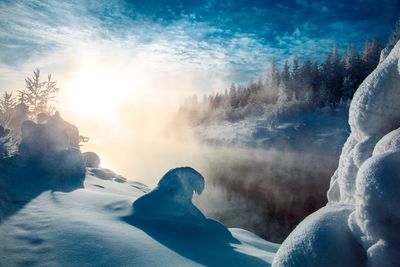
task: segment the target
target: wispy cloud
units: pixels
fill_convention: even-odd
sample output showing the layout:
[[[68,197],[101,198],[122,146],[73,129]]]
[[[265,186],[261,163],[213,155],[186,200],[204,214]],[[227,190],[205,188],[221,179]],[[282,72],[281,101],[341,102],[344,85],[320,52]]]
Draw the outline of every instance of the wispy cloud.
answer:
[[[387,5],[393,9],[384,20],[378,10],[375,15],[379,20],[371,18],[367,20],[357,16],[349,17],[351,13],[364,15],[368,13],[366,0],[363,4],[356,0],[350,1],[359,4],[343,6],[335,1],[314,1],[300,0],[284,3],[272,1],[268,4],[256,2],[216,1],[199,1],[187,3],[159,1],[151,4],[140,1],[72,1],[40,0],[12,1],[0,2],[0,68],[3,74],[0,80],[0,88],[10,86],[18,72],[22,77],[34,67],[40,67],[54,73],[73,71],[71,66],[90,57],[106,57],[108,62],[117,59],[127,65],[141,64],[136,59],[140,58],[146,68],[167,75],[190,70],[202,78],[207,77],[211,80],[219,80],[221,85],[248,80],[265,71],[272,57],[282,61],[296,54],[301,57],[322,58],[335,42],[341,49],[351,42],[360,43],[376,34],[380,37],[386,36],[391,29],[384,30],[394,19],[399,7],[395,0],[384,0],[385,5],[378,5],[383,11],[388,12]],[[204,81],[201,86],[210,87]]]

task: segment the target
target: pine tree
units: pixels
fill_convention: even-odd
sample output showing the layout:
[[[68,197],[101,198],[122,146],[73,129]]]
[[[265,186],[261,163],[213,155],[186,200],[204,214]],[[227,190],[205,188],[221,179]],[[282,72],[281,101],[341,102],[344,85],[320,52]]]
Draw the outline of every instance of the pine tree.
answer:
[[[289,82],[290,78],[290,70],[289,65],[287,59],[284,64],[283,69],[281,75],[281,82],[283,83],[287,86]]]
[[[269,74],[269,84],[271,88],[276,88],[279,86],[280,80],[280,75],[275,58],[273,58],[271,64],[271,66]]]
[[[373,39],[373,40],[366,42],[363,51],[362,59],[364,63],[364,76],[366,76],[370,73],[375,69],[379,62],[380,57],[380,53],[383,48],[383,44],[376,39]]]
[[[293,63],[291,75],[291,80],[289,90],[294,93],[293,94],[296,99],[299,99],[300,91],[300,89],[298,85],[300,78],[300,73],[299,60],[296,54],[293,59]]]
[[[392,45],[394,46],[400,39],[400,18],[399,18],[395,25],[395,28],[389,38],[388,45]]]
[[[34,118],[36,118],[38,113],[40,113],[40,102],[43,101],[42,98],[42,90],[45,84],[45,82],[41,82],[40,79],[40,71],[41,70],[37,69],[33,71],[33,75],[32,77],[28,77],[25,79],[26,85],[25,91],[20,92],[24,94],[25,94],[27,103],[26,103],[30,108]]]
[[[41,92],[39,104],[38,103],[39,112],[49,114],[53,113],[55,110],[55,108],[49,105],[49,102],[54,100],[57,96],[58,91],[59,93],[59,88],[56,87],[57,82],[52,80],[52,77],[50,73],[46,82]]]
[[[2,96],[1,95],[0,102],[0,113],[4,114],[9,113],[14,109],[16,105],[16,101],[12,94],[12,92],[8,92],[6,90]]]
[[[53,113],[55,109],[50,104],[56,97],[59,90],[56,86],[56,81],[53,81],[51,74],[48,77],[47,81],[41,82],[40,79],[40,69],[33,70],[33,76],[25,78],[26,86],[25,90],[19,92],[19,102],[26,104],[29,108],[32,115],[32,119],[36,120],[38,113],[44,113],[49,114]]]

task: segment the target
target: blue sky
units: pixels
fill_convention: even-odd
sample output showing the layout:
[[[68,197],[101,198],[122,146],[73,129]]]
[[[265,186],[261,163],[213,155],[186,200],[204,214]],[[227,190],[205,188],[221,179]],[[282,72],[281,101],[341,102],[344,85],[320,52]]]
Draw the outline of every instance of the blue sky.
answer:
[[[216,86],[232,82],[244,82],[261,74],[268,68],[268,63],[273,57],[281,62],[296,54],[301,58],[322,59],[335,43],[339,49],[344,49],[351,43],[356,43],[359,47],[368,39],[376,37],[385,43],[400,13],[400,0],[358,0],[338,1],[334,0],[316,1],[301,0],[291,1],[255,1],[178,0],[168,1],[161,0],[147,1],[82,1],[30,0],[20,1],[8,0],[0,2],[0,70],[2,74],[0,81],[0,88],[18,86],[13,84],[14,79],[19,79],[36,67],[55,74],[74,71],[74,66],[81,64],[79,59],[98,50],[97,57],[106,57],[108,63],[116,57],[121,63],[121,58],[138,58],[142,60],[123,64],[131,66],[146,65],[145,71],[153,68],[155,72],[171,75],[177,72],[189,73],[199,79],[220,79]],[[201,86],[208,87],[207,83],[200,82]]]

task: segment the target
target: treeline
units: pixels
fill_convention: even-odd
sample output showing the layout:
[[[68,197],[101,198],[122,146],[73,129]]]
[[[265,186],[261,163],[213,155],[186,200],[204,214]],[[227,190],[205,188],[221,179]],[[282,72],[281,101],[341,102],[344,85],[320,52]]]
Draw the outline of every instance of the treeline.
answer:
[[[295,56],[291,62],[286,61],[282,67],[278,66],[274,59],[266,75],[250,82],[245,86],[232,84],[230,88],[223,93],[204,95],[201,101],[195,94],[191,99],[187,99],[179,111],[194,124],[200,124],[218,120],[236,121],[251,116],[268,115],[277,116],[294,112],[300,109],[304,111],[314,108],[329,106],[334,107],[351,99],[355,91],[368,74],[378,65],[381,51],[384,45],[376,39],[366,42],[362,50],[358,51],[355,45],[350,46],[342,56],[335,46],[322,63],[306,60],[302,62]]]
[[[223,120],[236,121],[252,116],[268,116],[272,119],[298,112],[307,111],[317,108],[330,107],[334,108],[340,105],[349,103],[358,87],[362,82],[375,68],[379,64],[381,50],[385,47],[377,38],[366,42],[361,50],[357,49],[355,45],[351,45],[343,54],[339,53],[335,45],[331,52],[327,54],[323,62],[307,60],[301,62],[295,55],[291,62],[287,61],[282,66],[278,66],[275,60],[272,61],[269,71],[263,76],[251,81],[246,85],[239,85],[233,84],[225,92],[205,95],[200,100],[197,95],[186,100],[179,110],[179,115],[194,125]],[[400,40],[400,18],[386,44],[385,53],[389,52],[394,45]]]

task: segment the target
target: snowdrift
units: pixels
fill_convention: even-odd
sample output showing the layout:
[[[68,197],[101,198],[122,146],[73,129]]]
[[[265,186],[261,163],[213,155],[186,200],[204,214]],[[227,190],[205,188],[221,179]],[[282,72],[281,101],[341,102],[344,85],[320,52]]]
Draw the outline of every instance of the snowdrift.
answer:
[[[269,266],[279,245],[268,242],[249,232],[241,229],[228,229],[216,221],[205,217],[202,213],[192,202],[193,193],[200,194],[205,187],[204,178],[194,169],[187,167],[174,169],[166,173],[161,179],[157,187],[151,190],[144,184],[131,181],[109,170],[99,167],[88,167],[82,185],[75,183],[76,179],[72,176],[65,180],[58,179],[55,165],[47,166],[46,171],[53,170],[45,175],[42,171],[27,172],[31,167],[21,166],[22,162],[30,166],[29,160],[18,158],[5,162],[7,172],[0,172],[0,266],[236,266]],[[38,157],[29,157],[31,161]]]
[[[328,205],[305,219],[289,236],[284,242],[274,258],[273,266],[399,266],[400,260],[400,194],[398,190],[400,186],[400,54],[400,42],[388,53],[390,48],[383,50],[381,58],[381,62],[359,87],[351,103],[349,114],[349,123],[352,131],[342,150],[338,168],[331,180],[331,184],[328,194]]]

